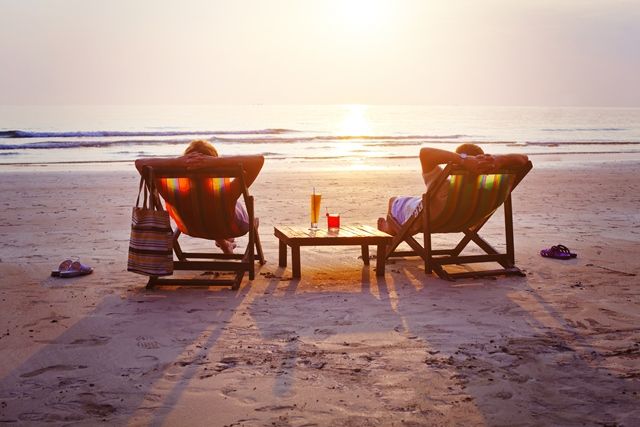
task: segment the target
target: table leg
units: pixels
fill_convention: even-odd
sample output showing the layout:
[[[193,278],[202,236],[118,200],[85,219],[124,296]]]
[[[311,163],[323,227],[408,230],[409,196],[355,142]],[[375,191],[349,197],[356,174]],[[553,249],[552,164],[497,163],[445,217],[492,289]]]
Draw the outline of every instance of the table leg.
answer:
[[[286,267],[287,265],[287,246],[283,240],[279,240],[279,266],[282,267]]]
[[[292,257],[292,274],[293,278],[300,278],[301,276],[300,253],[300,246],[296,245],[292,245],[291,247]]]
[[[386,248],[386,244],[379,244],[378,246],[377,244],[376,265],[376,276],[384,276],[385,272],[385,262]]]
[[[362,260],[363,258],[364,265],[368,266],[370,264],[369,257],[369,249],[368,245],[361,245],[362,255]]]

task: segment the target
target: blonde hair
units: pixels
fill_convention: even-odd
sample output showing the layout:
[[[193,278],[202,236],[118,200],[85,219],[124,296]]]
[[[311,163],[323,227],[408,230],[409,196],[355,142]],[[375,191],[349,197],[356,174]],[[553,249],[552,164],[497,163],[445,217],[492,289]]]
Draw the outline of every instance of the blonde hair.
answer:
[[[465,143],[463,144],[462,144],[456,148],[456,153],[460,154],[464,154],[468,155],[473,156],[484,154],[484,152],[482,148],[475,144],[469,143]]]
[[[193,153],[198,153],[214,157],[218,157],[218,153],[214,146],[210,142],[206,140],[193,140],[189,145],[184,152],[185,155]]]

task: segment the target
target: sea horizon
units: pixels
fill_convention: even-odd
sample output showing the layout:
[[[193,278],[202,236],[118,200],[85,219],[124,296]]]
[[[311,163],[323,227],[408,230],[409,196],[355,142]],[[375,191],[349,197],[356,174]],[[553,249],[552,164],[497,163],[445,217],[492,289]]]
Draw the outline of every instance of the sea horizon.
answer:
[[[512,152],[533,156],[572,155],[603,157],[640,157],[640,108],[590,107],[528,107],[393,105],[367,105],[338,104],[334,105],[160,105],[24,106],[0,106],[0,167],[77,164],[127,164],[140,157],[169,156],[179,155],[192,139],[209,139],[223,155],[261,154],[282,167],[304,163],[305,167],[322,169],[328,167],[375,168],[402,167],[407,159],[414,159],[422,146],[428,145],[451,150],[462,142],[474,142],[487,147],[487,151],[498,154]]]

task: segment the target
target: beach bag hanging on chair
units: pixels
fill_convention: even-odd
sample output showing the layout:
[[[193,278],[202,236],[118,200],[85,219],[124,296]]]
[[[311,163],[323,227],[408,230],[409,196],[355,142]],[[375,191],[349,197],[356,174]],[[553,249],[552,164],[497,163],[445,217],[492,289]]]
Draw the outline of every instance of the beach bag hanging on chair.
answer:
[[[149,196],[147,192],[147,185],[143,184],[145,179],[141,178],[137,200],[132,212],[132,220],[127,269],[128,271],[149,276],[164,276],[173,274],[173,256],[172,252],[173,236],[168,212],[163,209],[158,199],[152,176],[149,180]],[[144,186],[144,197],[142,207],[139,206],[140,197],[143,187]]]

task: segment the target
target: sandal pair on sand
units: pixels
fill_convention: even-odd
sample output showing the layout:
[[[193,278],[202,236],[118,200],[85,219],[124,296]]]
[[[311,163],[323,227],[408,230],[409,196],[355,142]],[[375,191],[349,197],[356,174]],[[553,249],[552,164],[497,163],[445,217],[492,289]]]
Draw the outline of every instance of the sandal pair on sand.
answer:
[[[51,273],[51,276],[65,278],[75,277],[85,275],[91,274],[93,272],[93,268],[83,264],[76,260],[76,261],[68,259],[61,262],[57,270],[53,270]]]
[[[541,256],[551,258],[564,260],[578,257],[577,254],[571,252],[566,246],[562,245],[557,245],[550,248],[541,250],[540,253]]]

